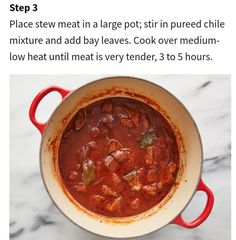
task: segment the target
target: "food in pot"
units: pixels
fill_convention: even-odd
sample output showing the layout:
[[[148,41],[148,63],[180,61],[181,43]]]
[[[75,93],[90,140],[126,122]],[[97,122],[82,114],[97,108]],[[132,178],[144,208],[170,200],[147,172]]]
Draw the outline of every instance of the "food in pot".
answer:
[[[78,203],[90,211],[107,216],[118,217],[123,217],[135,215],[143,212],[158,204],[170,191],[176,183],[176,179],[179,168],[179,153],[175,135],[170,125],[162,115],[151,107],[144,103],[130,98],[115,97],[98,101],[84,108],[79,110],[69,123],[63,132],[59,148],[59,170],[64,185],[67,190]]]

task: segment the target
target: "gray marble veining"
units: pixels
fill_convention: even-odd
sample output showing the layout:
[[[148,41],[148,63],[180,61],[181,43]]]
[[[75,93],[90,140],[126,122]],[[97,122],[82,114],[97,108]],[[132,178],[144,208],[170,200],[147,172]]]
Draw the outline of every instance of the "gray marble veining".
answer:
[[[11,77],[10,82],[10,235],[10,239],[28,240],[55,239],[59,240],[78,239],[100,240],[104,238],[89,233],[79,228],[66,219],[53,204],[49,198],[44,188],[39,171],[39,153],[40,135],[30,122],[28,118],[28,112],[30,104],[35,95],[44,87],[54,84],[70,89],[74,89],[92,80],[103,77],[94,75],[82,76],[71,75],[69,76],[20,75]],[[194,229],[185,229],[174,225],[170,225],[156,232],[138,239],[142,240],[146,239],[171,240],[183,239],[190,240],[201,240],[230,239],[230,209],[231,136],[230,76],[226,75],[135,75],[157,83],[167,89],[183,102],[192,115],[198,126],[202,139],[204,150],[203,179],[215,194],[215,204],[212,214],[202,225]],[[204,205],[205,197],[198,192],[184,212],[184,217],[189,220],[197,216]],[[60,101],[58,96],[51,94],[40,107],[38,113],[40,119],[46,120],[51,112]]]

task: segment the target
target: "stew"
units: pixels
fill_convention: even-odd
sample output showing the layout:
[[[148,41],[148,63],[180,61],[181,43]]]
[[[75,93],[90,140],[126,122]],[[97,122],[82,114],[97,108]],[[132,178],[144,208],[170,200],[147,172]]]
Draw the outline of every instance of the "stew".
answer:
[[[116,97],[98,101],[78,111],[69,123],[65,129],[62,136],[59,149],[59,170],[65,187],[77,202],[90,211],[107,216],[118,217],[123,217],[135,215],[143,212],[151,208],[160,202],[168,193],[175,184],[179,166],[179,153],[177,143],[174,132],[165,118],[158,112],[151,107],[140,101],[128,98]]]

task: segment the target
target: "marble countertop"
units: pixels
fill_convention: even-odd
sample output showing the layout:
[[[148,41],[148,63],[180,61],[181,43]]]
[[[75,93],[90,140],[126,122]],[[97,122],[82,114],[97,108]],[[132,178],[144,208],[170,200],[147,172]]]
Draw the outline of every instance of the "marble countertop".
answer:
[[[10,238],[21,240],[39,240],[43,239],[72,240],[79,239],[100,240],[104,238],[89,233],[79,228],[66,219],[52,203],[44,188],[39,171],[39,156],[40,134],[29,121],[28,112],[31,101],[40,90],[50,85],[55,84],[68,89],[74,89],[88,82],[104,76],[86,75],[88,76],[78,75],[61,76],[53,75],[13,75],[10,79]],[[194,229],[186,229],[173,225],[169,225],[162,229],[151,234],[137,239],[177,240],[181,239],[192,240],[229,240],[231,227],[230,177],[231,173],[231,99],[230,75],[134,75],[154,82],[167,89],[183,102],[194,118],[199,128],[203,143],[204,149],[203,180],[213,190],[215,197],[215,204],[211,215],[202,225]],[[51,93],[39,107],[37,114],[40,120],[46,120],[56,105],[61,101],[57,93]],[[197,193],[183,214],[188,221],[197,216],[203,208],[206,198],[203,193]]]

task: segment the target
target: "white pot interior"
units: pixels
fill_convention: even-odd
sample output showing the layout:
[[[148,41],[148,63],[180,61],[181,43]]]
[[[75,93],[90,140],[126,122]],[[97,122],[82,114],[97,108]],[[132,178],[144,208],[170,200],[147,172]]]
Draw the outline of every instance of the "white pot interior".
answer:
[[[197,128],[188,112],[178,100],[172,95],[162,88],[147,81],[131,78],[109,78],[90,83],[73,92],[56,108],[49,121],[42,139],[40,154],[42,175],[48,192],[51,197],[60,210],[71,220],[79,226],[93,233],[109,237],[124,238],[140,236],[159,229],[172,221],[185,207],[193,195],[198,184],[201,171],[202,155],[201,140]],[[71,118],[84,103],[88,104],[95,100],[92,96],[97,95],[96,100],[110,96],[126,96],[128,92],[132,92],[144,96],[158,104],[162,110],[164,110],[182,136],[182,141],[179,139],[180,156],[183,167],[182,173],[179,177],[179,184],[168,201],[164,200],[165,204],[162,203],[145,213],[129,219],[123,220],[119,223],[107,219],[101,216],[97,216],[89,214],[75,204],[68,197],[61,186],[60,178],[57,173],[57,152],[61,134],[65,126]],[[132,97],[139,98],[133,95]]]

